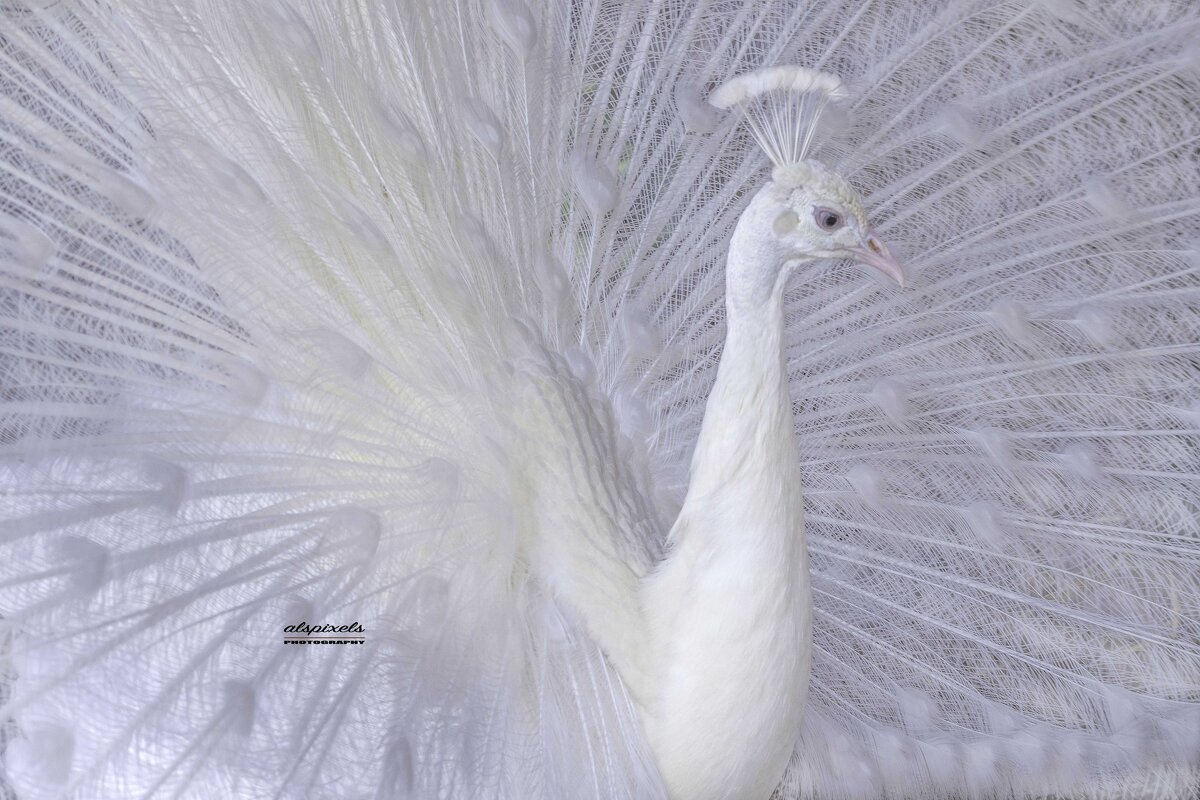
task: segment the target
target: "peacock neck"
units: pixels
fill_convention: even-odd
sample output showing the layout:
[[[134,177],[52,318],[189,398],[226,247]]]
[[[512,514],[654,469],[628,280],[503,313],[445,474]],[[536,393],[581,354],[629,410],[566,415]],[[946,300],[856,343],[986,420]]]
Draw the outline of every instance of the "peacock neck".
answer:
[[[772,233],[772,189],[768,186],[755,195],[732,235],[726,271],[726,339],[714,386],[709,397],[691,467],[688,502],[701,502],[718,495],[726,496],[723,504],[735,503],[737,497],[757,497],[763,490],[782,491],[779,481],[792,481],[792,492],[776,499],[776,505],[787,501],[799,507],[799,494],[796,485],[796,446],[783,350],[783,292],[795,262],[784,265]],[[763,473],[767,473],[769,488],[763,485]]]
[[[688,499],[694,501],[720,494],[729,494],[733,486],[744,480],[754,480],[766,459],[784,471],[793,473],[796,451],[788,386],[782,348],[782,289],[772,292],[762,303],[740,307],[731,301],[727,306],[727,335],[713,388],[710,394],[692,462]]]
[[[693,458],[688,493],[671,533],[672,551],[643,587],[642,599],[651,637],[652,700],[644,714],[648,737],[672,798],[694,800],[732,797],[767,798],[778,783],[793,752],[806,696],[809,670],[810,602],[796,446],[783,352],[783,266],[766,281],[743,281],[768,267],[757,250],[741,247],[735,234],[727,272],[727,337]]]

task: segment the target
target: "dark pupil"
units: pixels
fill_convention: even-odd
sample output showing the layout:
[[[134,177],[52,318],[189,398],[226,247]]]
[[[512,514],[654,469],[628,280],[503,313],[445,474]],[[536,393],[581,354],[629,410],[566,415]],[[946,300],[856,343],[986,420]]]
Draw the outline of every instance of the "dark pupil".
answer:
[[[822,225],[827,228],[832,228],[838,223],[838,216],[831,212],[827,212],[822,215]]]

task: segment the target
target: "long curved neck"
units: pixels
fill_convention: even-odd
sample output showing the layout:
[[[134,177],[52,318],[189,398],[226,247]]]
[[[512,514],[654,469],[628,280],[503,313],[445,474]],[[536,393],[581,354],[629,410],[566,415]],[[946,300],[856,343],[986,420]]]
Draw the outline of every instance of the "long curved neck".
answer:
[[[691,465],[690,483],[681,519],[691,511],[709,517],[719,513],[720,523],[708,526],[711,535],[740,537],[747,530],[757,531],[757,545],[803,550],[801,499],[792,413],[783,348],[783,290],[790,270],[772,261],[778,257],[761,222],[757,197],[738,225],[731,241],[727,267],[727,335]]]
[[[759,495],[780,490],[778,481],[791,480],[799,497],[793,422],[783,351],[783,293],[789,270],[779,262],[770,231],[769,188],[759,192],[744,213],[732,236],[726,271],[727,335],[715,383],[707,402],[705,415],[692,461],[690,482],[685,506],[709,502],[719,493],[722,506],[740,505],[750,514]]]
[[[794,474],[796,451],[782,341],[782,292],[773,291],[766,301],[753,307],[739,308],[732,302],[727,305],[727,335],[715,383],[710,394],[692,462],[689,488],[685,505],[709,502],[717,492],[725,496],[724,505],[759,493],[763,467],[770,461],[773,475]],[[750,482],[735,492],[733,485]]]
[[[682,510],[671,532],[672,552],[644,586],[643,605],[650,630],[653,701],[643,710],[648,737],[672,798],[769,797],[792,754],[807,693],[810,633],[808,573],[796,448],[783,352],[782,267],[761,278],[771,255],[751,224],[740,224],[732,242],[727,273],[727,339],[691,466],[691,479]]]

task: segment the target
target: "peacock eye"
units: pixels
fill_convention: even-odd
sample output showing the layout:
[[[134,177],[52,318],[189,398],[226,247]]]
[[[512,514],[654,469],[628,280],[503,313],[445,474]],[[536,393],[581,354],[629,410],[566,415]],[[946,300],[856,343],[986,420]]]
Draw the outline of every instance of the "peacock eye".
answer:
[[[835,211],[825,208],[817,208],[814,213],[814,218],[818,226],[824,230],[829,231],[833,231],[841,227],[844,221],[842,215]]]

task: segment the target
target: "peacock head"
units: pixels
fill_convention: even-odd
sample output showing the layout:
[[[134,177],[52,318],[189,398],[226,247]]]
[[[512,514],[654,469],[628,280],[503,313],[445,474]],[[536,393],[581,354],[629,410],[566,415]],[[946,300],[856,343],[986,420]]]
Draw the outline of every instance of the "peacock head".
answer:
[[[902,286],[904,277],[901,267],[880,238],[873,233],[861,200],[856,192],[844,178],[814,159],[775,168],[771,181],[765,189],[766,199],[777,211],[772,221],[772,233],[782,247],[784,259],[793,263],[826,258],[851,258],[878,270]]]
[[[861,199],[845,178],[808,156],[817,138],[818,124],[826,105],[846,96],[839,77],[798,66],[775,66],[740,75],[721,84],[708,99],[714,107],[740,112],[758,144],[774,165],[772,179],[752,200],[736,227],[730,253],[739,255],[730,276],[739,293],[751,299],[768,296],[767,286],[779,291],[781,283],[796,265],[820,259],[851,258],[880,271],[903,286],[903,271],[882,240],[872,230]]]
[[[881,272],[903,286],[904,277],[900,266],[881,239],[873,233],[860,198],[845,179],[814,160],[805,160],[775,168],[770,182],[758,191],[740,217],[733,234],[727,266],[727,296],[730,303],[750,309],[761,307],[769,298],[779,297],[789,276],[801,266],[823,259],[854,259]]]

